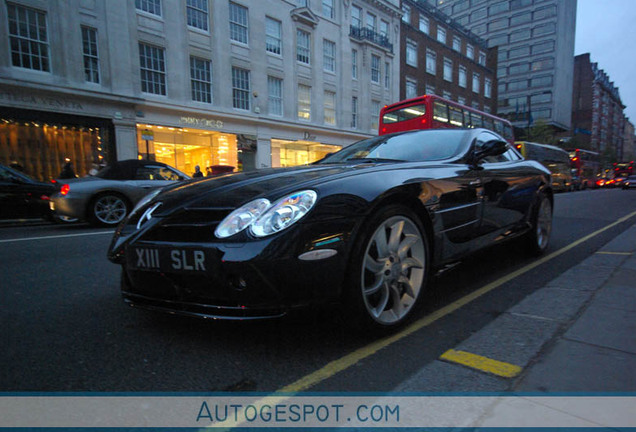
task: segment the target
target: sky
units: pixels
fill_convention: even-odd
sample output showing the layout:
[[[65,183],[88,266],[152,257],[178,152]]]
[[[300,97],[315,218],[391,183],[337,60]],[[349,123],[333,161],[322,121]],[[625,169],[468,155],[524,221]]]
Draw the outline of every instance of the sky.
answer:
[[[590,53],[591,61],[598,63],[599,67],[607,73],[610,79],[619,90],[622,102],[626,105],[625,113],[632,123],[636,125],[636,0],[577,0],[576,36],[575,41],[575,55]]]

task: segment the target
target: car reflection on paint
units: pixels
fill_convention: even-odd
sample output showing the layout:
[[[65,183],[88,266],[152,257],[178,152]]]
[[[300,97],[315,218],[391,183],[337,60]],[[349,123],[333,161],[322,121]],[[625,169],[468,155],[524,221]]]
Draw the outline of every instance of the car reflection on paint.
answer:
[[[0,165],[0,219],[45,219],[50,220],[52,217],[49,207],[50,196],[59,189],[54,184],[42,182],[36,180],[22,172],[4,165]]]
[[[484,129],[415,131],[381,136],[358,142],[309,166],[238,173],[170,187],[145,197],[114,234],[108,258],[122,266],[122,291],[125,301],[132,306],[200,317],[231,319],[256,319],[282,316],[293,309],[313,304],[339,302],[356,322],[381,329],[400,325],[411,317],[433,272],[485,247],[513,238],[523,237],[530,250],[542,254],[548,247],[552,223],[553,194],[549,171],[537,162],[525,160],[500,136]]]

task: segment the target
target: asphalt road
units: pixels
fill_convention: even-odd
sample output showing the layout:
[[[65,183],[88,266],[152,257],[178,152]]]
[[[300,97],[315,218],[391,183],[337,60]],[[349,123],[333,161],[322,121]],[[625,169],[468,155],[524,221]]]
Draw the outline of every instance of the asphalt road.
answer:
[[[304,389],[311,391],[390,391],[426,364],[471,335],[521,299],[585,258],[633,224],[635,217],[588,240],[542,265],[521,274],[510,281],[374,353],[369,345],[381,339],[379,335],[348,330],[339,309],[314,311],[275,321],[259,322],[219,322],[157,314],[129,308],[123,304],[119,291],[119,268],[106,260],[105,253],[111,237],[109,230],[97,230],[81,225],[0,228],[0,320],[2,331],[0,351],[0,391],[149,392],[276,391],[357,350],[367,353],[364,358],[338,370],[327,368],[325,375]],[[556,195],[552,242],[548,252],[554,252],[636,211],[636,191],[595,190]],[[525,267],[536,259],[526,254],[517,242],[483,252],[436,278],[418,315],[425,317],[488,284]],[[473,391],[468,382],[464,391]]]

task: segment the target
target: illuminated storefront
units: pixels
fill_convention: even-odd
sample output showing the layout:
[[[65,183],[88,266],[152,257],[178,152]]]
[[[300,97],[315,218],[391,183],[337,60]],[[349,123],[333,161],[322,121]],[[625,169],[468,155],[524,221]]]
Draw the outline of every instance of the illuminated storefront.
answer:
[[[304,141],[293,141],[287,140],[271,139],[271,147],[272,167],[286,167],[302,165],[306,165],[321,159],[329,154],[340,150],[341,146],[323,144],[318,142]]]
[[[199,129],[174,127],[148,124],[137,124],[138,158],[147,158],[168,164],[190,175],[194,173],[195,166],[199,166],[204,175],[208,172],[217,173],[224,169],[235,171],[240,170],[238,154],[237,135],[215,131]]]
[[[14,110],[10,113],[4,112],[0,118],[0,163],[16,168],[37,179],[43,181],[58,178],[65,163],[70,161],[76,176],[86,176],[91,170],[109,163],[114,154],[111,136],[112,124],[102,119],[94,119],[76,116],[62,116],[46,112]]]

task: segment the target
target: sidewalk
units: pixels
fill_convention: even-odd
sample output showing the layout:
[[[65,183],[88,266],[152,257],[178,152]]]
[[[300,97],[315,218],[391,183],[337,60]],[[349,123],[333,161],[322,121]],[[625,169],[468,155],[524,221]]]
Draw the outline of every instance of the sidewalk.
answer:
[[[576,392],[582,393],[601,392],[605,393],[636,392],[636,261],[636,225],[634,225],[588,258],[539,289],[453,349],[425,367],[393,391],[400,392],[512,392],[553,393]]]

